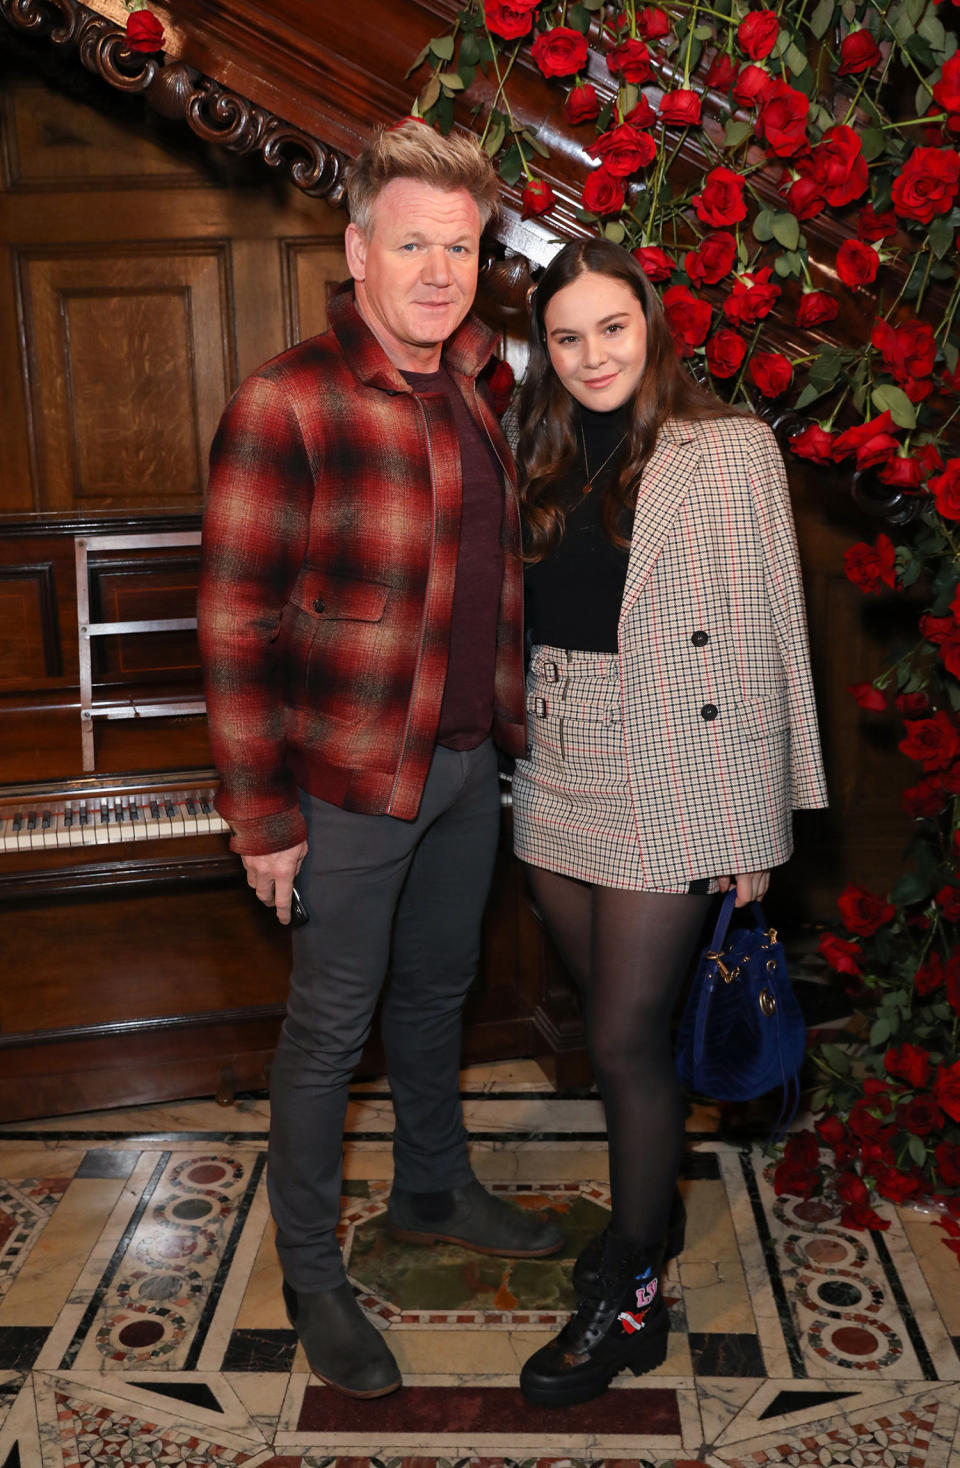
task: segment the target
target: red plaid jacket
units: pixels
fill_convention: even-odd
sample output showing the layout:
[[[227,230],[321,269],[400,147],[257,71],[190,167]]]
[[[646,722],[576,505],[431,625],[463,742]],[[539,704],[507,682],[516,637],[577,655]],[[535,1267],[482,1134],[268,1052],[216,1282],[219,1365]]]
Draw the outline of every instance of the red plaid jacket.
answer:
[[[460,454],[452,416],[443,395],[417,398],[360,317],[348,287],[330,301],[331,329],[275,358],[243,383],[227,406],[212,447],[209,499],[204,523],[199,623],[211,743],[222,784],[216,806],[233,830],[232,849],[246,855],[287,849],[305,838],[296,787],[348,810],[414,819],[434,748],[445,678],[461,506]],[[505,469],[504,572],[498,629],[494,737],[509,754],[525,751],[519,521],[510,452],[478,374],[492,354],[494,334],[470,316],[444,348],[444,361]]]

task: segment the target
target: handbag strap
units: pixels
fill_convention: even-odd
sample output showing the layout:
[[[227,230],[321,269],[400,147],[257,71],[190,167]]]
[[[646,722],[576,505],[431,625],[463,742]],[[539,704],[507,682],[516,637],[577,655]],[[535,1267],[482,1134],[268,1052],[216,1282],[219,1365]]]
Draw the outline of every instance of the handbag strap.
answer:
[[[737,893],[736,887],[732,886],[725,895],[721,905],[711,942],[709,946],[710,951],[717,953],[722,952],[731,920],[734,913]],[[762,928],[766,928],[767,924],[764,912],[760,902],[756,901],[751,904],[756,924]]]

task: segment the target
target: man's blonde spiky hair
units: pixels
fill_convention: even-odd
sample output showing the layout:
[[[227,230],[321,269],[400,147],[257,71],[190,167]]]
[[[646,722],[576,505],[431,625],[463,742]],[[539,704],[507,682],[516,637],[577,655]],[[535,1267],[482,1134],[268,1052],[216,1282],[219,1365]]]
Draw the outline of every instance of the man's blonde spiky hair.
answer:
[[[351,221],[364,235],[370,235],[372,204],[382,189],[395,178],[410,178],[444,191],[465,189],[478,205],[482,229],[497,211],[499,199],[497,178],[491,162],[472,136],[461,134],[441,135],[418,119],[410,118],[394,128],[379,131],[348,166],[346,184]]]

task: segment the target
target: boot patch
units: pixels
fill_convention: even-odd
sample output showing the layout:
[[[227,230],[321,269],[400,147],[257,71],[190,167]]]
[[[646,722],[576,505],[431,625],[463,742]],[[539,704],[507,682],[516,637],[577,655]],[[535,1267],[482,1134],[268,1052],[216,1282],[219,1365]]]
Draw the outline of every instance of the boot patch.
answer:
[[[656,1295],[658,1286],[657,1276],[653,1276],[652,1278],[641,1284],[636,1293],[637,1306],[641,1309],[646,1309],[651,1305]]]
[[[658,1285],[658,1279],[648,1271],[648,1277],[641,1277],[640,1287],[636,1291],[636,1310],[619,1312],[618,1318],[625,1332],[629,1334],[633,1334],[642,1328],[645,1316],[657,1293]]]
[[[635,1314],[628,1312],[620,1312],[618,1318],[624,1330],[627,1334],[632,1334],[640,1330],[643,1326],[644,1314],[640,1313]]]

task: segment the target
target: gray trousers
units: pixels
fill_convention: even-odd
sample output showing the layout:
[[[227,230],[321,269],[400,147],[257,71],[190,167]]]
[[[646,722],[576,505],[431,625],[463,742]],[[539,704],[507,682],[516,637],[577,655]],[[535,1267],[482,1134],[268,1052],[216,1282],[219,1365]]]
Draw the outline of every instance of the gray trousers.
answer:
[[[293,932],[293,968],[287,1011],[272,1070],[268,1188],[284,1279],[299,1292],[333,1289],[346,1277],[334,1231],[339,1220],[343,1137],[349,1082],[365,1044],[388,965],[391,977],[381,1012],[381,1029],[395,1111],[394,1179],[401,1189],[428,1192],[462,1186],[472,1179],[459,1094],[462,1007],[478,965],[481,921],[491,879],[500,823],[495,751],[490,739],[473,751],[436,750],[415,821],[347,812],[302,792],[309,851],[296,883],[310,921]]]

